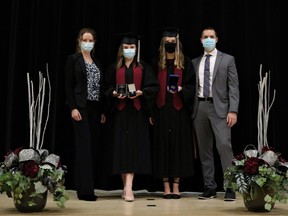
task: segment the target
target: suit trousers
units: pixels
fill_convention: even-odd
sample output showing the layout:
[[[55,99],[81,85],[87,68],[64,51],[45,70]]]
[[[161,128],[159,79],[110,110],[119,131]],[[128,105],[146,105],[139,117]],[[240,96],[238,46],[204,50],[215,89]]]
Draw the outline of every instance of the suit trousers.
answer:
[[[75,135],[75,162],[76,160],[75,169],[75,179],[76,185],[77,195],[94,195],[94,173],[95,169],[94,164],[95,158],[93,153],[97,147],[101,142],[99,138],[100,130],[101,122],[100,124],[101,116],[101,111],[100,107],[99,102],[95,102],[87,101],[87,107],[83,108],[78,108],[79,112],[81,113],[82,119],[81,121],[77,121],[73,120],[74,129]]]
[[[222,169],[223,172],[231,165],[233,157],[233,152],[231,144],[231,128],[227,126],[226,118],[219,118],[215,111],[213,102],[205,101],[198,101],[198,108],[197,113],[193,122],[197,139],[199,155],[201,162],[202,172],[204,183],[204,190],[209,189],[216,190],[217,186],[214,177],[215,172],[214,157],[214,152],[213,148],[215,142],[218,153],[220,157]]]

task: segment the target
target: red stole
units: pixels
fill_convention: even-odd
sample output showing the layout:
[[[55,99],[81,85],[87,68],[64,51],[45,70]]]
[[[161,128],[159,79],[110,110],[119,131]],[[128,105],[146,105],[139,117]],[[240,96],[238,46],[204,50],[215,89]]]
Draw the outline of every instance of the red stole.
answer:
[[[137,66],[136,68],[133,64],[133,79],[136,89],[137,90],[141,89],[142,75],[142,71],[141,67]],[[126,70],[124,65],[123,67],[122,67],[116,71],[116,84],[126,84],[125,77],[125,72]],[[134,107],[138,110],[140,110],[141,106],[141,102],[139,97],[133,99]],[[118,110],[122,110],[126,105],[125,99],[121,99],[117,105]]]
[[[159,69],[158,72],[158,78],[160,86],[160,89],[157,96],[156,101],[156,105],[160,108],[165,105],[165,99],[167,88],[167,83],[166,81],[167,77],[166,73],[167,73],[166,69],[162,70],[163,69]],[[183,106],[182,100],[180,97],[178,92],[173,94],[173,105],[176,110],[180,110]],[[178,85],[181,86],[182,86],[182,69],[180,69],[175,66],[174,67],[174,74],[180,75],[179,76]]]

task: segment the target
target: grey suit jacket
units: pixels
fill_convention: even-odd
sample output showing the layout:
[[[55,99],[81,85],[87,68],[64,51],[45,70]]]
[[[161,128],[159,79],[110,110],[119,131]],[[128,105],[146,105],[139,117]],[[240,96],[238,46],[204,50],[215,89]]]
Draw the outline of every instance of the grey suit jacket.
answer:
[[[235,62],[235,58],[228,54],[221,52],[218,50],[214,69],[213,73],[212,88],[213,102],[215,110],[217,114],[220,118],[226,118],[229,111],[230,112],[234,112],[238,113],[239,101],[240,97],[239,88],[239,84],[238,75]],[[202,55],[192,60],[192,62],[196,75],[196,89],[199,85],[199,67],[201,59],[204,56]],[[196,90],[193,110],[192,117],[194,119],[196,115],[198,107],[198,94]]]

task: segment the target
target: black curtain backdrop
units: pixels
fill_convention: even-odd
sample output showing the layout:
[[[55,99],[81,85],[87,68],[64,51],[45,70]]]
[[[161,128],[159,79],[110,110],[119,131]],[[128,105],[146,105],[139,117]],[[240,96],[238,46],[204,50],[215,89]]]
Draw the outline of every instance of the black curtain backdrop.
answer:
[[[160,27],[177,26],[182,30],[180,37],[184,47],[184,53],[192,59],[203,52],[199,39],[201,31],[204,27],[211,26],[217,29],[219,39],[217,49],[235,56],[239,75],[240,87],[240,105],[237,125],[232,129],[232,141],[235,155],[241,153],[247,144],[251,143],[257,145],[257,121],[259,72],[261,64],[263,73],[270,72],[271,82],[270,86],[271,90],[276,89],[276,100],[270,112],[268,134],[268,143],[283,155],[288,160],[286,134],[287,110],[286,81],[284,77],[287,71],[287,65],[282,64],[284,57],[280,52],[286,50],[287,43],[284,32],[286,27],[284,12],[284,2],[269,0],[243,0],[239,1],[223,0],[178,0],[114,0],[78,0],[1,0],[1,40],[2,44],[1,65],[1,87],[2,109],[0,157],[3,158],[7,151],[20,147],[28,147],[29,133],[28,99],[26,73],[29,72],[37,90],[38,72],[46,73],[46,63],[48,67],[52,88],[52,98],[50,110],[50,116],[45,136],[44,148],[61,156],[62,163],[68,166],[66,184],[69,189],[75,189],[74,174],[74,145],[73,130],[69,112],[65,104],[64,89],[64,66],[67,55],[75,51],[75,41],[79,30],[83,27],[93,27],[98,33],[98,41],[96,47],[96,54],[101,61],[104,68],[115,60],[119,41],[116,37],[117,33],[132,31],[141,34],[141,56],[143,60],[150,61],[151,57],[156,55],[161,35]],[[117,176],[110,176],[108,170],[110,158],[108,153],[110,148],[106,139],[110,135],[109,126],[105,125],[104,132],[105,136],[101,144],[95,152],[96,175],[95,188],[108,190],[122,188],[121,179]],[[190,191],[202,191],[202,180],[200,162],[196,158],[196,172],[194,177],[182,179],[181,190]],[[141,176],[135,175],[135,189],[163,190],[161,180],[156,180],[149,176]],[[216,178],[219,185],[218,190],[222,190],[222,179],[220,162],[216,153]]]

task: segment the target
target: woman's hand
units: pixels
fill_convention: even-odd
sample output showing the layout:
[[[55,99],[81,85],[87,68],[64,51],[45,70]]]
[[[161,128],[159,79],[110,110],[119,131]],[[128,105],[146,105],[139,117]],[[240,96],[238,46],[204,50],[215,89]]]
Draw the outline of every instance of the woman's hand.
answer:
[[[81,121],[82,119],[82,117],[79,111],[77,110],[79,109],[73,109],[71,112],[71,117],[76,121]]]
[[[106,121],[106,117],[105,114],[101,114],[101,122],[103,125]]]
[[[134,96],[129,96],[128,94],[128,98],[133,99],[134,99],[144,94],[143,93],[141,90],[137,90],[136,93],[136,95]]]
[[[153,117],[149,117],[149,123],[152,125],[154,125],[154,118]]]
[[[178,92],[182,91],[182,87],[180,86],[178,86],[178,91],[174,91],[170,90],[169,86],[167,86],[167,91],[170,93],[174,94]]]
[[[122,99],[126,98],[126,95],[118,94],[115,90],[112,92],[113,96],[113,97],[117,97],[118,99]]]

